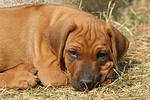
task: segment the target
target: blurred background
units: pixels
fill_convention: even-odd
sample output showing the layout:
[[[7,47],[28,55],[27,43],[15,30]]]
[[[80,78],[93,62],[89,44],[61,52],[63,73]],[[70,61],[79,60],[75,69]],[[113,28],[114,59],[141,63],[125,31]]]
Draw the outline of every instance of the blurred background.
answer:
[[[104,12],[108,10],[108,6],[110,1],[111,1],[111,5],[115,3],[115,6],[113,10],[113,15],[115,19],[119,17],[124,9],[128,7],[131,3],[134,0],[0,0],[0,7],[8,7],[20,5],[29,4],[38,4],[36,3],[43,4],[65,4],[74,6],[83,10],[91,13],[99,17],[100,17],[100,12]]]

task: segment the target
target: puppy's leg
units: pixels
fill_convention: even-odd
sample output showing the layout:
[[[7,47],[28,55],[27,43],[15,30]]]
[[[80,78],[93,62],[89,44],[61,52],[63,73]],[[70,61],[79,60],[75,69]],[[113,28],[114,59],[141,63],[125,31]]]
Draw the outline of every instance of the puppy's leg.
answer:
[[[66,85],[68,82],[67,73],[61,70],[60,66],[57,66],[57,62],[53,62],[55,63],[48,65],[50,66],[45,66],[44,68],[40,67],[38,70],[38,76],[44,86],[57,86]]]
[[[36,85],[38,83],[36,82],[40,80],[37,79],[37,76],[36,76],[29,71],[34,70],[35,70],[34,66],[27,64],[21,64],[17,66],[2,73],[0,73],[0,87],[15,88],[23,89],[27,89],[30,84],[32,87]]]

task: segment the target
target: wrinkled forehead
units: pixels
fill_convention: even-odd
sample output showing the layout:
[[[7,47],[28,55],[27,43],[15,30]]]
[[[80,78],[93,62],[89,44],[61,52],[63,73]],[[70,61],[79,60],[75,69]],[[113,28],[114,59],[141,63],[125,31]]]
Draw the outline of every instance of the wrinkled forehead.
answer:
[[[91,47],[96,48],[96,46],[110,46],[111,44],[110,39],[106,32],[105,31],[105,22],[104,22],[97,20],[85,20],[79,23],[77,23],[77,27],[75,31],[71,32],[67,41],[67,45],[75,45],[73,46],[79,45],[85,48],[89,48]]]

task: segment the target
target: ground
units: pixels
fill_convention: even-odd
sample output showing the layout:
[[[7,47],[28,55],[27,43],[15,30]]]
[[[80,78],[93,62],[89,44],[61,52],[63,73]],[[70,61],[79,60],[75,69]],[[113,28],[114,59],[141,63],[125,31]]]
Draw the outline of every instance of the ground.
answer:
[[[150,13],[150,1],[148,0],[133,0],[130,6],[127,6],[126,8],[121,15],[117,20],[110,19],[110,20],[114,26],[118,28],[129,40],[130,42],[130,46],[128,51],[126,55],[121,59],[119,63],[119,67],[120,71],[116,71],[116,76],[114,80],[114,82],[109,85],[102,87],[100,87],[91,91],[81,92],[75,91],[70,85],[57,88],[53,87],[49,87],[45,88],[46,87],[39,86],[35,88],[30,88],[26,90],[10,89],[1,88],[0,91],[0,99],[21,99],[19,100],[28,99],[41,99],[39,100],[48,99],[52,99],[63,100],[67,99],[72,100],[76,99],[79,100],[98,100],[103,99],[114,100],[127,99],[131,99],[146,100],[150,99],[150,17],[149,19]]]

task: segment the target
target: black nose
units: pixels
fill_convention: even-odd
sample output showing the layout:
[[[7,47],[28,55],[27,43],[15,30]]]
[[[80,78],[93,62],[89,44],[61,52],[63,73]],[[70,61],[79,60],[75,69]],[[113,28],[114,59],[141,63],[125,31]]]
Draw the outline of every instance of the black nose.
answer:
[[[80,81],[80,85],[86,89],[88,89],[89,90],[92,85],[92,80],[87,79],[83,79],[81,80]]]

